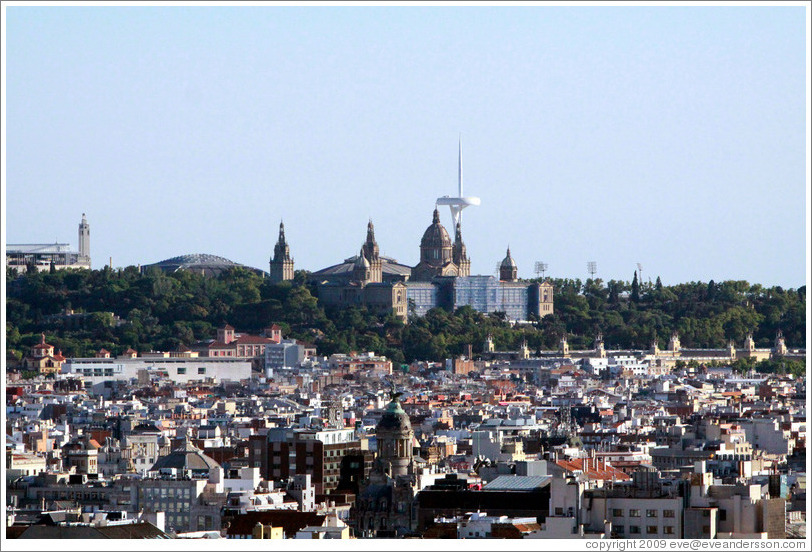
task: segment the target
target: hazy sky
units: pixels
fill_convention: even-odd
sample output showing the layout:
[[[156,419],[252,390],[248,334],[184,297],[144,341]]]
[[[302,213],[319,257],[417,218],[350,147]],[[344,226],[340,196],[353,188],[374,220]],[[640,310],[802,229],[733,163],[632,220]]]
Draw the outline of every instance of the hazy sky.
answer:
[[[806,282],[806,8],[802,7],[189,7],[8,7],[6,11],[6,243],[68,242],[77,247],[77,228],[83,211],[90,222],[92,266],[144,264],[187,253],[210,253],[265,270],[283,218],[297,269],[316,270],[358,253],[371,216],[382,253],[414,266],[437,197],[456,192],[458,136],[462,134],[465,192],[482,198],[482,205],[464,211],[463,234],[475,274],[492,274],[509,244],[521,277],[534,277],[534,261],[549,263],[548,276],[586,278],[588,261],[596,261],[598,277],[630,280],[639,261],[646,279],[660,275],[664,283],[734,279],[795,288]],[[448,208],[441,208],[442,221],[453,234]]]

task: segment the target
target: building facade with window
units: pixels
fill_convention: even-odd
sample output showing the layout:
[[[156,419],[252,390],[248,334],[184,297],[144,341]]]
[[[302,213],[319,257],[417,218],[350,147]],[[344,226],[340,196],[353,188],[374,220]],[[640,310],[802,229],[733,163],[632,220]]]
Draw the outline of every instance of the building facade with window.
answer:
[[[232,381],[237,382],[251,378],[251,360],[228,358],[209,358],[205,357],[191,358],[178,357],[174,358],[159,357],[155,358],[117,358],[69,358],[62,367],[61,377],[77,377],[83,380],[87,386],[112,380],[127,381],[138,378],[141,373],[169,380],[176,384],[185,384],[189,382],[211,380],[217,383],[224,381]]]
[[[11,268],[17,272],[25,272],[31,267],[40,272],[50,270],[52,266],[55,270],[66,269],[91,269],[89,227],[84,212],[78,230],[79,251],[73,251],[68,243],[39,244],[6,244],[6,266]]]
[[[519,279],[517,265],[509,250],[499,266],[498,277],[485,275],[471,276],[470,271],[470,260],[457,223],[454,242],[440,221],[439,212],[435,208],[431,225],[425,231],[420,243],[420,262],[412,268],[380,255],[371,221],[368,226],[366,240],[357,256],[346,259],[343,264],[335,265],[312,273],[310,277],[318,289],[319,300],[323,305],[337,307],[364,306],[377,313],[392,313],[405,320],[410,316],[424,316],[431,308],[441,307],[450,311],[467,305],[482,313],[504,312],[509,320],[524,321],[554,313],[553,288],[549,282],[527,282]]]
[[[327,494],[337,488],[340,480],[342,459],[346,454],[361,450],[361,444],[355,435],[354,429],[327,428],[322,430],[308,429],[272,428],[267,435],[250,436],[249,441],[249,466],[258,467],[263,477],[269,480],[287,479],[296,475],[310,475],[316,494]]]

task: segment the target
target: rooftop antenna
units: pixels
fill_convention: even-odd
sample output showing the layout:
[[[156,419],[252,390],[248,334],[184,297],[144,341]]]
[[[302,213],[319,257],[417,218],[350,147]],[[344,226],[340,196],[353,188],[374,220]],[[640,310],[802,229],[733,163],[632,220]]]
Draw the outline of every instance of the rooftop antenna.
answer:
[[[461,223],[461,218],[462,210],[469,206],[478,206],[482,203],[479,197],[467,197],[463,196],[463,175],[461,155],[461,136],[460,134],[458,160],[458,196],[454,197],[444,196],[436,200],[436,205],[449,205],[455,227]]]
[[[541,273],[542,277],[542,279],[544,279],[546,271],[548,267],[548,264],[544,262],[538,261],[535,264],[535,271],[538,277],[539,273]]]
[[[589,261],[587,264],[588,271],[590,274],[590,278],[594,279],[594,275],[596,272],[596,262],[594,261]]]
[[[642,286],[642,271],[643,269],[642,264],[638,262],[637,265],[639,276],[640,282]]]

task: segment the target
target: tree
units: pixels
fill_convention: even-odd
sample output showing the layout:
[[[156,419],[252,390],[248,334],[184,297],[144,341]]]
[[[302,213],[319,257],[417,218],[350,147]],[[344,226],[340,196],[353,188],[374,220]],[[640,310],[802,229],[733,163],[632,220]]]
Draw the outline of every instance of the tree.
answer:
[[[240,331],[255,333],[275,322],[284,328],[284,335],[315,343],[321,355],[370,347],[395,360],[443,360],[444,356],[464,353],[470,343],[475,353],[481,352],[486,336],[492,333],[498,350],[515,349],[524,338],[531,349],[555,350],[560,335],[566,333],[573,348],[588,347],[599,330],[612,348],[648,347],[654,335],[664,343],[676,329],[685,348],[724,347],[730,338],[740,342],[751,332],[758,347],[769,347],[780,327],[789,347],[806,347],[806,289],[763,288],[740,280],[715,283],[691,282],[674,285],[641,286],[637,272],[631,286],[627,281],[553,279],[556,311],[524,327],[513,327],[502,313],[484,314],[464,306],[451,313],[439,307],[420,317],[410,300],[408,323],[360,308],[326,309],[316,300],[317,288],[289,281],[273,284],[248,271],[231,271],[214,278],[183,271],[169,275],[156,270],[143,274],[134,267],[112,272],[108,267],[103,270],[48,271],[17,274],[7,269],[6,334],[8,347],[19,351],[39,341],[39,334],[47,328],[67,356],[90,353],[102,346],[111,350],[137,349],[161,349],[212,337],[213,329],[228,321]],[[84,326],[58,326],[45,317],[62,312],[68,306],[78,313],[90,313]],[[121,324],[111,324],[110,311],[125,321]],[[631,291],[632,302],[621,301],[621,294]],[[794,367],[786,363],[784,369],[791,373]]]
[[[638,280],[637,272],[635,271],[632,283],[631,292],[631,300],[636,303],[640,302],[640,288]]]
[[[710,280],[707,286],[707,288],[706,297],[708,301],[712,301],[715,299],[716,295],[716,286],[714,280]]]

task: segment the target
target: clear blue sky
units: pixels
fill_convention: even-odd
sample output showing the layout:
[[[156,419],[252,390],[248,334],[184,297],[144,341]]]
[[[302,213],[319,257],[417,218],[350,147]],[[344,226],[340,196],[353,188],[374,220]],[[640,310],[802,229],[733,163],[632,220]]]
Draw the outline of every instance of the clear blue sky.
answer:
[[[5,221],[7,243],[70,242],[75,248],[81,213],[88,213],[94,267],[151,263],[184,253],[210,253],[265,270],[283,217],[297,269],[317,270],[358,252],[372,217],[382,253],[416,265],[421,235],[430,222],[435,198],[456,191],[458,135],[462,134],[466,194],[481,196],[482,205],[465,210],[463,230],[474,273],[492,273],[509,244],[522,277],[534,277],[534,261],[548,262],[550,276],[587,278],[586,262],[597,261],[598,277],[630,280],[639,261],[646,279],[660,275],[665,283],[733,279],[797,288],[806,282],[806,99],[805,8],[801,7],[522,7],[144,7],[8,7],[6,37],[7,148]],[[441,209],[442,219],[451,232],[449,211]]]

